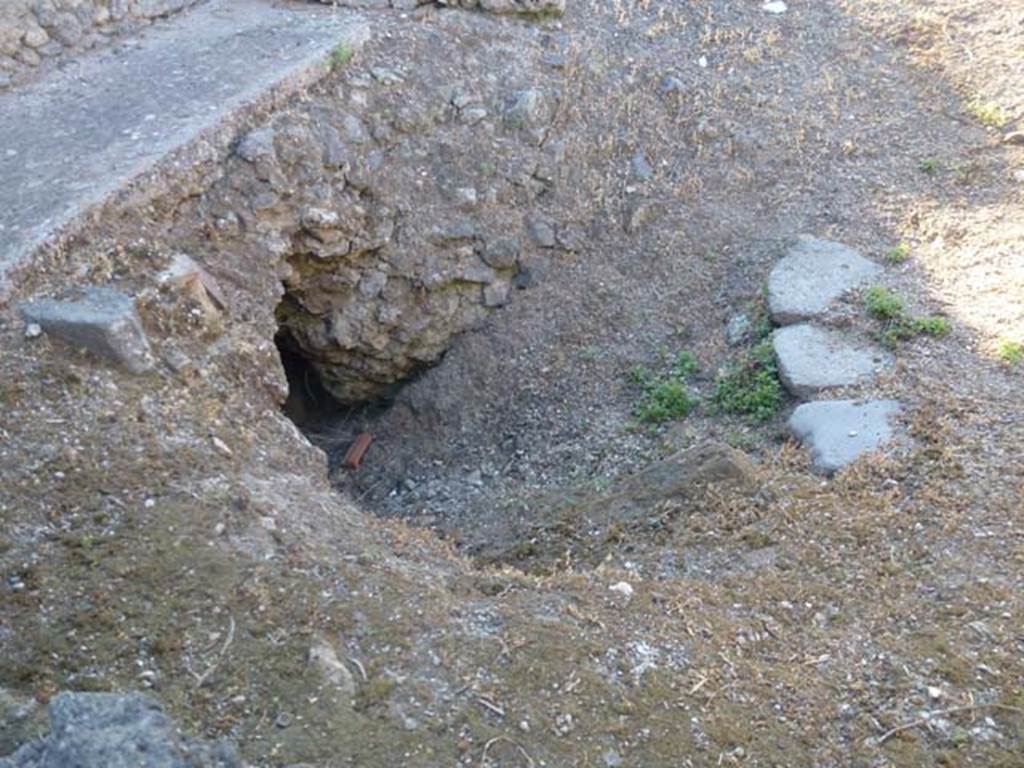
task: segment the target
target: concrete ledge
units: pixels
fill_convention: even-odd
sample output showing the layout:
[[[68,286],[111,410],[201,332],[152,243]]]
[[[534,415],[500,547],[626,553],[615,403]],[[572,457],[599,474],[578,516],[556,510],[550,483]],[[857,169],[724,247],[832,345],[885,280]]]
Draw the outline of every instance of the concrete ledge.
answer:
[[[43,250],[57,251],[107,204],[136,195],[143,196],[156,185],[168,186],[196,165],[217,160],[227,152],[243,121],[270,111],[327,74],[329,55],[342,43],[354,50],[370,38],[368,24],[354,13],[315,6],[276,6],[263,0],[216,0],[161,26],[131,45],[89,56],[33,86],[0,96],[0,113],[19,117],[0,121],[0,173],[7,182],[0,187],[0,306],[9,301],[20,272],[33,255]]]

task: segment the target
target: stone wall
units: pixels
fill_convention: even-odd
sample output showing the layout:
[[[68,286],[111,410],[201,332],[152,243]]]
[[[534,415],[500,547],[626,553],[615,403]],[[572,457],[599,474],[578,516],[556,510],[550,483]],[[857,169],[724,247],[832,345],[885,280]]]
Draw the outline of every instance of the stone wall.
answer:
[[[551,135],[559,106],[563,73],[542,62],[543,43],[526,53],[503,21],[448,15],[445,36],[413,38],[410,61],[439,60],[432,69],[380,56],[375,46],[345,65],[346,70],[293,108],[242,135],[215,186],[197,200],[198,210],[179,209],[180,229],[169,238],[168,247],[185,250],[230,281],[239,264],[277,274],[284,294],[277,313],[284,343],[313,364],[326,387],[342,402],[362,402],[381,395],[393,384],[438,361],[456,335],[474,327],[541,276],[547,261],[576,250],[581,238],[578,224],[556,208],[567,147]]]
[[[6,87],[45,62],[72,50],[82,50],[94,47],[110,36],[196,4],[199,0],[3,0],[0,4],[0,88]]]

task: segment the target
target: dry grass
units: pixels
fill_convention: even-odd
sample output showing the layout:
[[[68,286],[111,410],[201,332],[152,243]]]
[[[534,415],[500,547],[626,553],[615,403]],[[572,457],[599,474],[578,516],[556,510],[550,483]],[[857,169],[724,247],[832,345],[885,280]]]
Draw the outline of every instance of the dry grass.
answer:
[[[706,246],[711,225],[768,200],[766,219],[834,227],[836,236],[857,236],[873,212],[877,253],[898,240],[913,245],[914,261],[889,274],[914,307],[942,302],[965,331],[901,349],[898,373],[879,387],[906,402],[911,447],[865,460],[827,483],[808,472],[805,451],[766,432],[749,433],[762,458],[754,490],[714,489],[684,504],[667,501],[590,540],[586,506],[571,505],[575,526],[544,531],[545,576],[471,565],[431,533],[376,521],[327,491],[318,459],[277,414],[262,381],[274,368],[253,351],[271,345],[273,297],[249,297],[250,323],[230,323],[216,347],[176,326],[166,335],[209,364],[200,378],[128,382],[40,343],[30,350],[13,323],[1,326],[0,391],[1,563],[5,583],[23,583],[0,610],[0,683],[44,700],[61,687],[116,689],[140,686],[139,669],[152,669],[174,713],[202,731],[241,739],[249,756],[270,766],[351,758],[360,765],[600,765],[613,747],[634,765],[1019,766],[1023,750],[1024,491],[1019,373],[975,353],[1000,337],[1024,338],[1021,210],[1007,176],[1022,150],[996,146],[980,125],[961,129],[943,115],[970,92],[1020,115],[1002,64],[1021,60],[1020,35],[991,36],[1007,6],[983,2],[962,22],[962,4],[870,1],[849,4],[848,52],[782,96],[759,88],[776,66],[802,63],[787,34],[766,29],[757,4],[698,3],[670,10],[625,3],[591,8],[625,27],[651,12],[651,44],[671,44],[674,34],[694,34],[684,65],[706,53],[713,74],[735,70],[729,85],[701,74],[683,98],[661,102],[651,73],[599,54],[611,34],[570,55],[558,125],[596,124],[579,154],[581,211],[617,217],[625,164],[637,146],[684,146],[658,172],[673,181],[664,198],[680,204],[666,248],[688,253],[673,227],[695,215]],[[905,134],[905,122],[890,132],[867,74],[896,78],[879,86],[890,97],[918,76],[941,108],[902,104],[914,125],[942,124],[942,151],[979,164],[965,184],[949,187],[943,173],[906,182],[919,159],[877,149]],[[360,673],[356,709],[329,708],[305,660],[309,637],[329,631]],[[889,36],[912,70],[897,77],[870,58],[877,39],[863,28]],[[783,137],[765,151],[729,121],[741,115]],[[846,190],[813,216],[805,211],[822,190],[822,170]],[[596,90],[601,80],[585,71],[635,76],[647,88]],[[126,256],[118,271],[144,282],[148,268]],[[692,283],[710,271],[725,279],[725,266],[708,261],[693,269]],[[231,459],[210,450],[211,433],[233,445]],[[272,725],[279,710],[299,716],[287,730]],[[623,580],[634,588],[630,599],[608,588]],[[938,74],[957,88],[929,91]],[[793,24],[811,4],[791,3]]]

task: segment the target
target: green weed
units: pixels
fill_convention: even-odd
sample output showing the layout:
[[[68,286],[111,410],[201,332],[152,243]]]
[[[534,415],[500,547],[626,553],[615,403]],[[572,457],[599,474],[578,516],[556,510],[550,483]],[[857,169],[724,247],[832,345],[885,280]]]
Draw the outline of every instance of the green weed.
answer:
[[[1000,129],[1004,127],[1008,124],[1010,119],[1008,114],[999,105],[988,102],[983,102],[978,99],[975,99],[967,103],[966,109],[971,114],[985,127]]]
[[[879,341],[891,348],[897,346],[900,342],[922,334],[936,338],[946,337],[951,331],[952,327],[948,319],[938,316],[914,317],[906,313],[903,301],[898,295],[881,286],[871,287],[865,296],[865,305],[869,314],[873,317],[884,322],[885,326],[878,334]]]
[[[628,375],[629,381],[643,392],[642,397],[634,411],[637,418],[641,423],[658,425],[668,421],[685,418],[697,407],[698,401],[687,390],[686,381],[700,370],[695,357],[691,353],[684,351],[677,354],[666,375],[657,376],[644,366],[633,366]]]
[[[885,320],[895,320],[901,318],[905,312],[902,301],[898,296],[882,286],[874,286],[868,290],[865,299],[865,303],[869,313],[875,318]]]
[[[997,351],[998,356],[1005,362],[1010,365],[1018,365],[1024,362],[1024,342],[1009,340],[1003,340]]]
[[[905,243],[900,243],[900,244],[888,250],[885,255],[886,261],[893,264],[905,263],[910,258],[911,248]]]
[[[913,318],[909,320],[909,324],[912,330],[917,333],[939,338],[946,336],[951,332],[951,324],[946,318],[938,316],[930,316],[921,318]]]
[[[645,366],[640,365],[636,365],[628,372],[627,377],[628,381],[632,384],[643,389],[649,388],[652,384],[655,377]]]
[[[940,168],[939,161],[933,158],[929,158],[922,161],[919,165],[919,169],[924,173],[931,175],[937,174]]]
[[[752,451],[756,448],[758,443],[757,438],[753,435],[745,432],[735,431],[730,431],[724,437],[724,442],[731,447],[739,450]]]
[[[746,355],[738,361],[718,380],[712,401],[718,410],[725,413],[744,415],[756,421],[767,421],[776,415],[784,403],[784,397],[772,346],[769,341],[764,341],[755,347]]]
[[[354,50],[348,42],[343,42],[335,48],[330,57],[330,66],[333,71],[341,68],[348,64],[354,57]]]
[[[692,412],[697,405],[697,401],[689,395],[684,384],[677,381],[662,381],[648,391],[637,408],[636,413],[637,417],[642,423],[651,424],[661,424],[667,421],[684,418]]]
[[[679,380],[685,380],[699,372],[699,365],[695,357],[689,351],[680,351],[673,362],[672,371],[673,376]]]

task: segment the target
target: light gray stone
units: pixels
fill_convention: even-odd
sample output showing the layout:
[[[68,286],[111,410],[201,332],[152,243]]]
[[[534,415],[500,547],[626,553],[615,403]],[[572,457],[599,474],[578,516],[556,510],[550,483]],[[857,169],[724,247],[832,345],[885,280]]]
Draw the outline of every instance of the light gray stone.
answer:
[[[543,218],[537,217],[532,217],[527,223],[527,229],[530,236],[534,243],[542,248],[553,248],[556,244],[555,230],[553,224],[549,221]]]
[[[342,120],[342,126],[349,141],[355,144],[364,144],[370,141],[370,136],[361,120],[354,115],[349,114],[344,116]]]
[[[325,123],[318,126],[323,143],[324,161],[326,167],[334,169],[347,169],[351,162],[351,154],[334,127]]]
[[[544,92],[538,89],[528,89],[513,93],[509,98],[505,107],[504,118],[507,125],[512,128],[533,127],[546,122],[550,119],[550,106]]]
[[[240,141],[235,151],[242,159],[252,163],[263,162],[274,160],[276,156],[275,143],[275,132],[272,128],[264,127],[250,132]]]
[[[339,659],[333,643],[323,636],[318,635],[314,639],[309,652],[309,663],[318,670],[328,684],[340,691],[346,702],[350,703],[356,693],[356,686],[355,681],[350,671]]]
[[[26,323],[35,323],[50,335],[86,349],[95,354],[113,361],[134,373],[141,373],[151,368],[153,363],[150,348],[132,299],[124,294],[107,287],[94,287],[85,290],[78,301],[58,301],[49,298],[19,303],[19,311]]]
[[[788,390],[797,398],[808,399],[825,389],[855,385],[871,379],[882,369],[892,364],[892,356],[874,346],[858,344],[841,333],[810,324],[799,324],[785,327],[775,331],[773,345],[778,364],[780,377]]]
[[[60,13],[55,20],[51,29],[51,34],[62,44],[66,46],[73,46],[81,40],[83,35],[83,31],[82,26],[78,19],[71,13]]]
[[[483,287],[482,298],[484,306],[491,307],[495,307],[502,306],[507,303],[511,286],[508,281],[498,281]]]
[[[512,269],[517,263],[521,247],[519,239],[512,237],[510,238],[499,238],[487,244],[481,255],[482,260],[488,265],[496,269]]]
[[[837,401],[817,401],[799,406],[789,420],[789,427],[794,436],[809,449],[814,467],[820,472],[830,475],[866,454],[879,450],[892,442],[898,436],[894,422],[901,410],[900,404],[893,400],[871,401],[841,400]]]
[[[667,96],[680,94],[685,91],[685,85],[678,77],[672,76],[666,76],[661,81],[658,88],[659,92],[662,96]]]
[[[27,26],[25,31],[23,40],[26,45],[32,48],[37,49],[41,47],[50,41],[50,36],[44,29],[37,24],[32,23]]]
[[[235,747],[226,742],[212,744],[186,741],[179,736],[173,723],[156,701],[137,693],[120,694],[100,693],[61,693],[51,701],[49,709],[52,730],[49,735],[38,741],[25,744],[8,758],[0,758],[0,768],[158,768],[241,768],[242,764]]]
[[[752,324],[749,318],[746,314],[739,314],[731,317],[726,326],[725,335],[727,344],[731,346],[736,346],[746,341],[749,337],[752,330]]]
[[[771,271],[768,282],[768,303],[772,318],[778,325],[787,325],[809,319],[821,314],[844,293],[863,284],[879,273],[881,267],[859,255],[856,251],[839,243],[809,238],[804,238],[791,248],[787,254]]]
[[[631,160],[631,173],[634,179],[641,182],[649,181],[653,176],[654,171],[643,151],[638,151]]]

